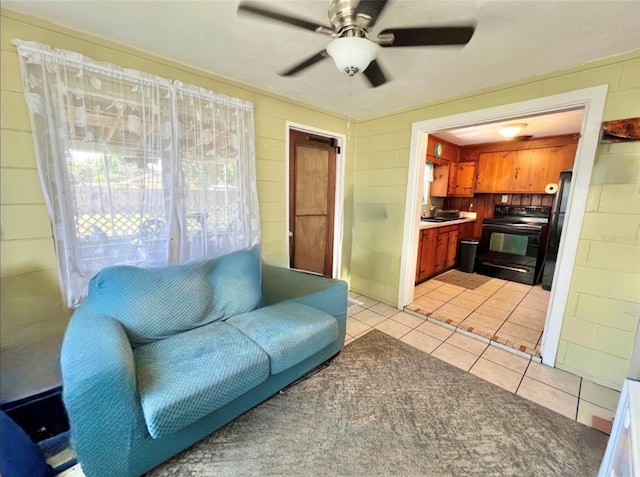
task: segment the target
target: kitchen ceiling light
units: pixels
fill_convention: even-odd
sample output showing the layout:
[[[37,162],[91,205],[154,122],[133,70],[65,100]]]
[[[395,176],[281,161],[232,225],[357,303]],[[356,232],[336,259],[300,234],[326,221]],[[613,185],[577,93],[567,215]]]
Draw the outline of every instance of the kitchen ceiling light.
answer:
[[[511,123],[513,124],[508,124],[502,127],[498,128],[498,132],[503,136],[510,139],[514,137],[528,125],[525,123]]]
[[[353,76],[359,72],[363,72],[369,65],[377,57],[379,48],[377,44],[364,38],[356,37],[344,37],[333,40],[326,48],[327,53],[331,56],[339,70],[346,72],[349,76]]]

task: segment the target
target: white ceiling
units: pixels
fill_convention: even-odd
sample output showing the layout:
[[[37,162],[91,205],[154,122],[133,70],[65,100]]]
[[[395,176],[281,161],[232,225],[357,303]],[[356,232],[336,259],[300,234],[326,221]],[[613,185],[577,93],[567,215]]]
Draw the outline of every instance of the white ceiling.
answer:
[[[3,0],[2,7],[16,10],[145,51],[311,105],[359,119],[436,101],[633,50],[640,47],[640,2],[636,0],[533,0],[391,0],[372,32],[374,36],[384,28],[428,25],[433,26],[477,23],[477,29],[470,43],[463,48],[449,47],[383,48],[378,58],[384,69],[394,80],[378,88],[369,88],[364,78],[357,76],[351,80],[327,59],[295,77],[283,78],[276,73],[324,49],[331,37],[285,25],[236,14],[238,0],[180,1],[149,1]],[[328,0],[262,0],[262,4],[327,25]]]
[[[497,132],[499,128],[512,123],[523,123],[527,125],[517,136],[533,136],[533,138],[539,138],[556,135],[580,133],[584,115],[584,108],[573,110],[514,119],[494,123],[436,132],[437,136],[448,141],[460,146],[498,142],[507,140]]]

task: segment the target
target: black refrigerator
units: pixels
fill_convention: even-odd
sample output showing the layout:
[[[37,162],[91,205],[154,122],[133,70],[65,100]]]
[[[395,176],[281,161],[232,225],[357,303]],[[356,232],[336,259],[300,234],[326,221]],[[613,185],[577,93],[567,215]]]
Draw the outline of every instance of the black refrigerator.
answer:
[[[560,173],[558,184],[558,188],[551,213],[550,222],[549,236],[543,273],[542,282],[542,288],[546,290],[551,290],[552,283],[564,221],[568,205],[572,171],[565,171]]]

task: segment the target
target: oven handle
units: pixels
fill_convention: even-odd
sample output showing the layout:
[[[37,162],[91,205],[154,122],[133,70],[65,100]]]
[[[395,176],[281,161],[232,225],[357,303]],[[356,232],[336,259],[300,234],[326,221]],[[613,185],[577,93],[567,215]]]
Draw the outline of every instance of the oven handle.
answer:
[[[482,264],[483,265],[492,267],[497,268],[509,270],[519,272],[525,273],[529,272],[529,270],[520,268],[498,265],[486,262],[481,262]]]
[[[507,225],[487,224],[483,224],[481,228],[488,230],[493,230],[510,232],[525,231],[538,231],[542,230],[542,226],[527,224],[511,224]]]

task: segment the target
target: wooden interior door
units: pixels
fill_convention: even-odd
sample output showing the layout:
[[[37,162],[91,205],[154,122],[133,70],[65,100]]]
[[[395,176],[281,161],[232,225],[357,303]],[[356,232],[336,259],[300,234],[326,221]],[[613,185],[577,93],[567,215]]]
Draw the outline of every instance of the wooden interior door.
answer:
[[[289,174],[290,172],[289,208],[290,268],[304,270],[324,275],[328,277],[332,277],[336,171],[336,147],[334,140],[299,131],[290,130]]]

